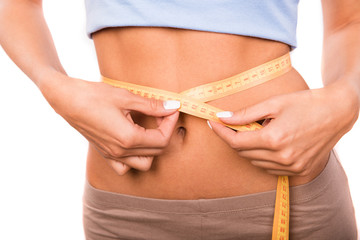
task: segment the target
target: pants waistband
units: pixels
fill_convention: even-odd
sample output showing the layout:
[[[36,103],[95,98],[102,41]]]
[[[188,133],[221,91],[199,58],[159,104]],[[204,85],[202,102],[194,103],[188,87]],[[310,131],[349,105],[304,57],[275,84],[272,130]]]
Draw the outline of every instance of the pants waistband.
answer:
[[[86,180],[84,196],[84,201],[88,204],[95,204],[99,207],[107,208],[112,207],[117,208],[122,207],[130,209],[139,209],[154,212],[164,212],[184,214],[199,213],[200,212],[208,213],[215,212],[238,211],[242,209],[249,209],[275,205],[275,190],[264,192],[238,196],[221,198],[209,199],[185,200],[172,200],[148,198],[133,196],[105,191],[97,189],[91,186]],[[327,164],[323,171],[313,180],[306,184],[292,187],[290,187],[290,204],[295,204],[310,200],[319,195],[331,182],[336,180],[331,177],[335,171],[343,171],[337,157],[336,153],[332,150]]]

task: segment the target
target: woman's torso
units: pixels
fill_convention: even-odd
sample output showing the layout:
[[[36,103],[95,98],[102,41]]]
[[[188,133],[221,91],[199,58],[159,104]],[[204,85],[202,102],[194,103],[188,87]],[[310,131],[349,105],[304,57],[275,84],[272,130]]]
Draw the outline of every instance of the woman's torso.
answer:
[[[289,51],[289,46],[280,42],[229,34],[170,28],[125,27],[105,29],[93,34],[101,74],[107,77],[176,92],[180,92],[199,85],[224,79],[281,56]],[[95,187],[103,190],[144,197],[172,199],[190,199],[227,197],[271,190],[276,188],[277,176],[267,174],[264,170],[251,165],[249,161],[240,157],[209,128],[205,120],[181,113],[170,142],[164,154],[155,158],[150,170],[145,172],[133,170],[122,176],[116,174],[101,155],[90,145],[88,157],[87,176],[90,183]],[[224,110],[236,111],[242,108],[262,101],[272,96],[307,89],[308,88],[302,77],[294,69],[284,75],[255,87],[208,103]],[[152,128],[157,126],[153,118],[137,114],[135,121],[145,127]],[[312,175],[290,179],[292,185],[306,183],[315,177],[319,172],[314,171]]]

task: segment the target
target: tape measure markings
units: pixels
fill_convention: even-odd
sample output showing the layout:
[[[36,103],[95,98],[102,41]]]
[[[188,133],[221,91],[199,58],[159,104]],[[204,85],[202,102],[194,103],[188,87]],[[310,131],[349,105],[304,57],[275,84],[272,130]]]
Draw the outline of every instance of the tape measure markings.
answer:
[[[215,82],[204,84],[187,90],[180,93],[176,93],[160,89],[120,81],[107,78],[102,76],[102,81],[115,87],[123,88],[135,94],[148,98],[152,98],[164,101],[167,100],[177,100],[181,102],[181,106],[179,111],[202,118],[222,123],[216,116],[216,112],[222,112],[223,110],[205,103],[206,102],[227,96],[253,87],[280,76],[284,74],[292,69],[291,65],[290,54],[286,55],[226,79]],[[289,240],[289,235],[290,200],[289,199],[289,181],[287,176],[279,176],[278,178],[275,205],[272,236],[272,240]],[[260,124],[254,122],[246,125],[225,125],[239,131],[251,131],[263,128]]]
[[[265,82],[280,76],[291,70],[292,68],[289,53],[283,56],[261,65],[253,68],[241,73],[231,77],[222,80],[201,85],[184,91],[179,94],[188,96],[193,98],[202,99],[203,102],[206,102],[220,98],[242,91],[261,84]]]
[[[289,236],[289,224],[290,214],[289,187],[289,183],[288,176],[279,176],[278,179],[276,197],[276,201],[274,213],[272,239],[287,240]]]
[[[110,79],[102,76],[102,81],[113,86],[126,89],[131,92],[140,96],[164,101],[167,100],[177,100],[181,102],[181,107],[179,111],[195,116],[205,119],[207,119],[221,123],[223,123],[216,117],[216,113],[224,110],[205,103],[197,99],[194,99],[185,95],[164,90],[134,84]],[[260,129],[261,125],[257,123],[250,123],[252,124],[240,125],[225,125],[231,128],[240,131],[248,131]]]

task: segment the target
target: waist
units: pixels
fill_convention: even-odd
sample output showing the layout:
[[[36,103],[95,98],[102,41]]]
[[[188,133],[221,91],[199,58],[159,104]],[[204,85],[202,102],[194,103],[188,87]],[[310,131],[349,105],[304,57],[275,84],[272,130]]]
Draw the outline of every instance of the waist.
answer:
[[[240,158],[237,153],[214,134],[207,125],[206,121],[189,115],[181,114],[170,143],[164,154],[155,158],[151,169],[146,172],[140,172],[133,170],[123,176],[119,176],[113,172],[104,159],[90,146],[88,161],[88,178],[90,183],[97,188],[113,192],[145,197],[172,199],[191,199],[224,197],[248,194],[275,189],[277,177],[251,165],[247,159]],[[186,56],[186,50],[175,58],[167,58],[171,64],[153,59],[155,63],[149,62],[146,54],[139,54],[139,48],[132,53],[122,49],[119,54],[121,60],[113,55],[108,54],[102,55],[103,45],[97,47],[101,72],[106,76],[115,79],[172,91],[179,92],[195,86],[226,78],[272,59],[266,53],[255,56],[258,50],[254,50],[254,56],[248,59],[237,56],[237,61],[235,62],[236,49],[228,46],[222,47],[231,50],[227,57],[221,48],[221,44],[226,42],[219,40],[217,45],[208,45],[208,51],[214,51],[214,61],[209,60],[206,53],[197,46],[191,56]],[[294,69],[289,72],[273,80],[252,88],[208,103],[225,110],[235,111],[247,106],[260,102],[272,96],[307,89],[307,85],[299,74]],[[133,116],[135,122],[147,128],[156,127],[156,122],[153,118],[139,114]],[[284,48],[270,54],[273,58],[281,56],[284,52]],[[203,41],[205,45],[209,44],[207,39]],[[127,64],[123,59],[129,59]],[[263,44],[257,45],[261,49]],[[169,49],[163,53],[168,54]],[[197,48],[199,56],[196,55]],[[199,61],[199,57],[204,61]],[[217,65],[221,62],[221,66]]]

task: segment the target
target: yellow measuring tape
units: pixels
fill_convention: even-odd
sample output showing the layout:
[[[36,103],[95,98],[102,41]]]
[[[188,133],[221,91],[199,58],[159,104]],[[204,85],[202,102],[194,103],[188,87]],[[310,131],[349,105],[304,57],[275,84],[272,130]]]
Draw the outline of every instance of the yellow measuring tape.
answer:
[[[180,112],[186,113],[198,117],[222,123],[216,116],[217,112],[224,111],[206,103],[206,102],[227,96],[253,87],[280,76],[291,70],[291,64],[290,55],[287,54],[283,56],[241,73],[226,79],[198,86],[179,93],[143,86],[102,77],[102,81],[115,87],[123,88],[135,94],[148,98],[152,98],[164,101],[167,100],[176,100],[181,102]],[[272,238],[274,240],[285,240],[289,238],[289,182],[287,176],[279,176],[278,180],[276,196]],[[263,127],[259,124],[255,122],[245,125],[225,125],[238,131],[250,131],[257,130]]]

